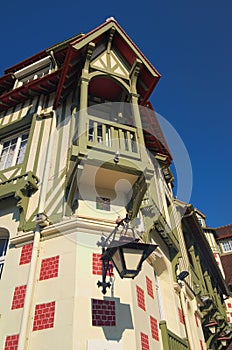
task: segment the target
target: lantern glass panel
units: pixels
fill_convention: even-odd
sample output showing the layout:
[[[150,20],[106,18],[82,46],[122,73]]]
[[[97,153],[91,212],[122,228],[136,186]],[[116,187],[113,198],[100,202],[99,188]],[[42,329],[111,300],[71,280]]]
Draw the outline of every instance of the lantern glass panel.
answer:
[[[122,248],[124,258],[125,262],[125,266],[127,270],[137,270],[138,267],[141,260],[143,254],[143,250],[136,249],[134,252],[133,250],[126,248]]]

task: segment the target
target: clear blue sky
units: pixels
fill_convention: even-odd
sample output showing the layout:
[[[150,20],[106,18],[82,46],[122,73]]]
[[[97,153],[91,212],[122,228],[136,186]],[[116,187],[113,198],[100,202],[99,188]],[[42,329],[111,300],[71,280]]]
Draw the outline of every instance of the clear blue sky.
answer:
[[[151,0],[137,1],[79,1],[42,0],[37,2],[12,0],[1,3],[1,46],[0,75],[8,67],[54,44],[62,41],[80,32],[87,32],[102,23],[109,17],[113,16],[162,75],[159,83],[151,98],[151,102],[157,111],[170,122],[180,135],[189,153],[193,170],[193,186],[191,203],[207,215],[207,225],[215,227],[231,223],[231,209],[232,189],[231,181],[232,167],[231,156],[232,102],[232,47],[231,43],[232,25],[232,0],[158,1]]]

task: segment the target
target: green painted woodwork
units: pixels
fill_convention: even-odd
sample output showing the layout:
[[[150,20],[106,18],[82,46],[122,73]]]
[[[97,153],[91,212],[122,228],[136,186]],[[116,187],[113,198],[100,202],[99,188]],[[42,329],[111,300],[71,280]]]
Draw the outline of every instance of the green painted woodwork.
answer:
[[[0,132],[1,138],[3,138],[13,133],[17,132],[22,129],[22,130],[28,128],[30,124],[33,117],[33,114],[29,113],[21,119],[20,120],[18,119],[10,123],[4,124],[5,125],[0,125]]]
[[[37,115],[35,113],[32,117],[32,119],[31,123],[29,136],[25,153],[24,158],[24,160],[22,166],[22,173],[26,172],[27,167],[28,163],[29,154],[31,150],[33,142],[34,131],[35,129]]]
[[[34,193],[38,190],[37,183],[38,185],[38,178],[31,172],[29,172],[11,179],[4,182],[0,183],[0,199],[8,197],[13,196],[17,199],[17,206],[20,212],[20,221],[19,225],[18,230],[24,230],[26,212],[28,204],[29,198]]]
[[[206,285],[205,283],[199,258],[197,258],[193,244],[189,249],[189,253],[190,253],[193,265],[194,270],[200,281],[200,286],[199,286],[202,295],[206,295],[207,293]]]
[[[188,342],[188,341],[181,338],[168,329],[167,326],[166,321],[162,320],[159,323],[159,325],[161,332],[163,346],[163,350],[185,350],[189,349]]]
[[[166,243],[169,248],[169,252],[172,248],[177,252],[180,251],[179,243],[176,237],[173,233],[172,230],[155,202],[150,195],[148,199],[147,197],[141,204],[140,209],[143,216],[146,232],[143,238],[147,241],[149,241],[149,236],[151,232],[156,232],[162,239]],[[174,255],[172,250],[172,255],[175,257],[176,253]]]
[[[43,119],[39,121],[37,118],[37,123],[38,125],[38,121],[41,125],[39,131],[39,136],[37,145],[36,149],[36,153],[34,162],[33,167],[33,172],[36,174],[38,171],[38,164],[41,153],[42,141],[44,130],[46,121],[47,120]],[[50,129],[51,127],[51,122],[50,124]]]

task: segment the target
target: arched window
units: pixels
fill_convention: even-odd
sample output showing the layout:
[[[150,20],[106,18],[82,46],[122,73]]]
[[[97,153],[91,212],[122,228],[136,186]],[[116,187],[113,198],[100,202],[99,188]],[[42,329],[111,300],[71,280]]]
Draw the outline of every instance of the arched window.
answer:
[[[9,234],[8,230],[5,229],[0,227],[0,279],[1,277],[5,261],[5,257],[8,245],[9,239]]]

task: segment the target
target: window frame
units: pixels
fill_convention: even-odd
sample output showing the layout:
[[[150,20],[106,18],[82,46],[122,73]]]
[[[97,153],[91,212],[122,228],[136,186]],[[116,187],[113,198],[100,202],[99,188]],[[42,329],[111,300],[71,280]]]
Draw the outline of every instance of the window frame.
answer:
[[[15,134],[11,134],[10,136],[3,138],[0,141],[0,171],[2,171],[8,169],[8,168],[16,166],[23,163],[28,143],[30,130],[28,129],[21,130],[21,131]],[[7,154],[6,158],[3,163],[2,165],[1,161],[2,153],[4,149],[4,144],[5,142],[12,141],[17,138],[16,144],[13,155],[11,163],[9,166],[6,166],[7,160],[9,155],[9,151]],[[18,159],[20,155],[20,153],[22,143],[26,140],[26,145],[24,154],[22,160],[18,162]],[[23,139],[23,135],[27,135],[26,139]],[[10,148],[12,144],[11,144],[7,147]]]
[[[3,232],[1,227],[0,226],[0,240],[4,241],[4,242],[2,246],[2,251],[0,253],[0,281],[1,279],[2,273],[4,268],[5,260],[6,255],[9,243],[9,233],[7,230],[3,229]]]
[[[221,241],[222,252],[223,251],[225,253],[232,252],[232,245],[230,241],[228,240],[224,240],[226,241]],[[228,248],[230,249],[227,249]]]

